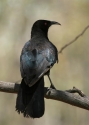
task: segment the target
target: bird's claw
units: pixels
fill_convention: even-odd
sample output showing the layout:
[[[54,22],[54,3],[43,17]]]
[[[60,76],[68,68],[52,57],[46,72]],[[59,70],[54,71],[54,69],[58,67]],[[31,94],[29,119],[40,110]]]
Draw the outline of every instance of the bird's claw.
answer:
[[[50,95],[52,88],[48,87],[47,90],[47,94]]]
[[[51,84],[50,87],[51,89],[55,89],[56,90],[55,86]]]

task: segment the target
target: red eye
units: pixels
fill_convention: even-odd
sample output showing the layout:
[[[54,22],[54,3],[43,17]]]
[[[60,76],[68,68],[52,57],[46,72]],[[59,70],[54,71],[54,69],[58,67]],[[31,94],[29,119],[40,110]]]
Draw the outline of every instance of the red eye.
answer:
[[[45,21],[44,25],[46,26],[47,24]]]

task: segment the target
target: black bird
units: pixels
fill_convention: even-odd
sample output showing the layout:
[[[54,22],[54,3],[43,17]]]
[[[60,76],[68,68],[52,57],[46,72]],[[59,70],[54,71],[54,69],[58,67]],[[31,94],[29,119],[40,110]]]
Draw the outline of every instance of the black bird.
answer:
[[[49,76],[50,69],[57,61],[58,63],[58,52],[56,47],[49,41],[48,36],[48,30],[51,25],[56,24],[60,25],[60,23],[54,21],[42,20],[38,20],[33,24],[31,34],[31,39],[24,45],[20,58],[20,68],[22,79],[17,97],[16,104],[16,109],[18,112],[19,113],[23,113],[24,117],[28,117],[37,118],[41,117],[44,113],[45,108],[44,103],[44,75],[48,75],[49,79],[51,83],[51,87],[54,88],[55,88],[51,81],[50,77]]]

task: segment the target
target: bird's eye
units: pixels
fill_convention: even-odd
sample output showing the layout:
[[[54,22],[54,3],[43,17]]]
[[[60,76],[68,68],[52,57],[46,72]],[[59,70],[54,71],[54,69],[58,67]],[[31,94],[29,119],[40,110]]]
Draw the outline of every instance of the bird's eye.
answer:
[[[47,24],[45,21],[44,25],[46,26]]]

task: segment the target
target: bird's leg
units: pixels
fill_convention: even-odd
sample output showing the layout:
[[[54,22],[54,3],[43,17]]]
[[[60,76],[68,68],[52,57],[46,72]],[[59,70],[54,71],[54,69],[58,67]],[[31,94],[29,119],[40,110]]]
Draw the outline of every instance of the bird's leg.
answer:
[[[51,83],[50,88],[55,89],[56,89],[53,83],[52,82],[49,74],[46,75],[48,76],[50,83]]]

